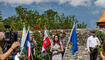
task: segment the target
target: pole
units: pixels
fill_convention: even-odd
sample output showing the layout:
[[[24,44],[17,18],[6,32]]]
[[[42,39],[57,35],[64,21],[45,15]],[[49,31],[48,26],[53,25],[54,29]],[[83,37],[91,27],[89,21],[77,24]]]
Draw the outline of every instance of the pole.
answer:
[[[69,39],[71,39],[71,37],[73,30],[75,26],[75,22],[71,31]],[[67,46],[68,47],[70,41],[68,39]]]
[[[33,56],[31,51],[31,59],[33,60]]]
[[[65,54],[66,51],[70,41],[72,34],[73,30],[75,26],[75,21],[74,24],[70,34],[69,40],[67,42],[67,46],[66,44],[64,55],[63,60],[64,60]]]

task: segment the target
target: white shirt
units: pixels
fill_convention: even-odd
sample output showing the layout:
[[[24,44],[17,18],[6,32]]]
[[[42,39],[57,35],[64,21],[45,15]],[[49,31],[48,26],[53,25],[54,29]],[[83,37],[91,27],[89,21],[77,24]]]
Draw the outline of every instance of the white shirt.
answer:
[[[93,49],[96,45],[100,45],[100,42],[98,38],[96,37],[90,36],[89,38],[88,36],[87,43],[87,47],[88,51],[90,51],[89,47],[93,47]]]
[[[19,59],[20,55],[18,52],[16,56],[15,55],[15,60],[21,60]]]

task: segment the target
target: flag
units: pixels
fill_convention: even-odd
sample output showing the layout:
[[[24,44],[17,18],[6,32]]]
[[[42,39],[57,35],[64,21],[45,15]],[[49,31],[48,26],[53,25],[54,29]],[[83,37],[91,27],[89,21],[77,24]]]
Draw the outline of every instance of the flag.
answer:
[[[23,52],[27,54],[27,56],[28,60],[30,60],[31,56],[31,46],[30,37],[30,33],[28,31],[27,37],[25,41]]]
[[[73,43],[72,50],[72,55],[74,55],[76,51],[78,51],[77,41],[76,30],[76,24],[73,29],[70,41],[71,42]]]
[[[22,31],[22,35],[21,46],[20,44],[21,50],[22,50],[26,39],[27,35],[26,29],[24,24],[23,33]]]
[[[28,31],[27,40],[27,54],[28,60],[30,60],[31,54],[31,47],[30,36],[29,32]]]
[[[53,40],[48,32],[48,36],[51,42],[51,44],[53,44]]]
[[[44,32],[44,39],[42,43],[41,53],[43,57],[44,56],[46,55],[46,49],[49,44],[51,44],[51,42],[48,36],[47,31],[46,29]]]

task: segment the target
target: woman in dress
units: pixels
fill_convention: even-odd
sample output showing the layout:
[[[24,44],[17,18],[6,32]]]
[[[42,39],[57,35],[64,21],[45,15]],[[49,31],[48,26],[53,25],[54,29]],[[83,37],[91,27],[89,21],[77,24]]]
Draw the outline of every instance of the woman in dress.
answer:
[[[50,52],[52,53],[52,60],[62,60],[62,52],[64,51],[62,43],[61,44],[59,38],[56,34],[54,37],[53,45],[52,43],[51,46]]]
[[[102,51],[100,53],[102,60],[105,60],[105,39],[103,40]]]

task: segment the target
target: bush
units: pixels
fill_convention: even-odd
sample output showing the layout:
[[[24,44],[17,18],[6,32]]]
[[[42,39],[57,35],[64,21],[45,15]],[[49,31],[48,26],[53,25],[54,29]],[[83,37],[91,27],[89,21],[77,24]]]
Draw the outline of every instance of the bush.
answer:
[[[47,55],[44,57],[42,57],[41,53],[41,49],[42,45],[41,44],[43,41],[43,36],[44,38],[43,33],[40,33],[44,31],[39,32],[37,31],[35,32],[34,33],[34,38],[37,44],[37,46],[35,48],[35,53],[36,51],[35,56],[35,60],[49,60],[50,58],[49,54],[50,52],[50,47],[47,48]]]

